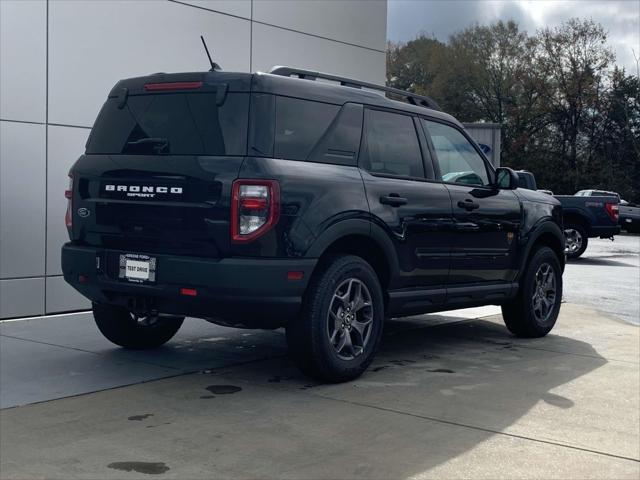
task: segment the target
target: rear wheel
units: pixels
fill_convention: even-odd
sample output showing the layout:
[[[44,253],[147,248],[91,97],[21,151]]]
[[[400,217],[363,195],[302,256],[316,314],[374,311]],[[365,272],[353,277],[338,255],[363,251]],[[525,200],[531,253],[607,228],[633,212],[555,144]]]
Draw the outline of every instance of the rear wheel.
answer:
[[[93,309],[94,319],[101,333],[114,344],[131,349],[148,349],[157,347],[169,341],[177,332],[183,323],[184,317],[163,315],[144,317],[137,317],[124,308],[117,306],[93,303]]]
[[[559,313],[562,296],[562,272],[560,263],[554,251],[547,247],[542,247],[535,252],[528,265],[522,277],[519,290],[516,298],[507,303],[502,305],[502,313],[507,328],[515,335],[521,337],[541,337],[549,333],[555,324]]]
[[[573,259],[580,257],[586,249],[588,244],[588,238],[587,233],[582,224],[569,222],[564,226],[565,242],[565,252],[568,258]]]
[[[342,382],[354,379],[361,375],[371,363],[379,344],[382,333],[384,314],[382,291],[376,273],[367,262],[356,256],[341,255],[328,258],[319,272],[315,274],[306,293],[301,317],[289,323],[286,330],[289,353],[293,360],[306,375],[323,381],[334,382]]]

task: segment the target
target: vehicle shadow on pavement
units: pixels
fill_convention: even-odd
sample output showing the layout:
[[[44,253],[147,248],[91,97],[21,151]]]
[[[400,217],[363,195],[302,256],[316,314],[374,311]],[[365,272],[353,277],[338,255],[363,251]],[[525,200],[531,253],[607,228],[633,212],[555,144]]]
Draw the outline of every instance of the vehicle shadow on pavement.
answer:
[[[457,322],[426,326],[424,320],[416,319],[388,321],[380,351],[374,363],[360,379],[345,384],[323,385],[307,380],[284,358],[224,369],[213,375],[222,377],[216,383],[244,386],[248,399],[254,387],[274,389],[274,393],[259,392],[263,404],[258,409],[260,413],[233,426],[235,431],[251,435],[260,448],[249,453],[244,461],[248,472],[261,473],[259,463],[268,460],[277,464],[283,448],[293,449],[284,456],[296,454],[295,469],[288,472],[299,478],[407,478],[430,470],[492,439],[499,445],[508,444],[510,448],[522,448],[517,444],[533,439],[542,457],[561,444],[566,456],[581,455],[570,446],[589,444],[588,440],[572,437],[569,429],[564,431],[559,425],[571,417],[574,400],[552,391],[605,365],[607,361],[588,343],[552,334],[543,339],[518,339],[510,335],[502,324],[485,320],[461,320]],[[278,404],[281,394],[298,395],[301,391],[312,397],[309,401]],[[257,407],[252,400],[243,403],[242,394],[234,396],[234,410],[250,412]],[[251,432],[251,422],[264,422],[267,417],[272,433]],[[545,414],[521,421],[534,408]],[[287,418],[277,411],[281,408],[287,412]],[[286,439],[277,432],[289,432]],[[269,473],[279,475],[281,471],[276,470]]]
[[[606,258],[587,257],[581,258],[570,260],[568,264],[585,265],[603,266],[622,267],[626,267],[637,268],[637,265],[632,264]]]

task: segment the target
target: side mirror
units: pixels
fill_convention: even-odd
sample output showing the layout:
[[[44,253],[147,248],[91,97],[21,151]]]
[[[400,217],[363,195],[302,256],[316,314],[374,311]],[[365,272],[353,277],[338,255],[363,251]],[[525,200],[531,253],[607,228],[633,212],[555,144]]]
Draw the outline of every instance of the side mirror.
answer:
[[[500,189],[508,189],[513,190],[519,187],[519,180],[518,176],[515,171],[510,168],[506,167],[500,167],[496,169],[495,182],[495,186]]]

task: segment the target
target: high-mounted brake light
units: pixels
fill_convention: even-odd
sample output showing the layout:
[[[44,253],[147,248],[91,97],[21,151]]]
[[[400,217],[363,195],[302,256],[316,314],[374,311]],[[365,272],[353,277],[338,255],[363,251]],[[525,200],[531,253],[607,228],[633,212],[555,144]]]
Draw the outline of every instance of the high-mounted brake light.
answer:
[[[202,81],[192,81],[190,82],[175,82],[153,83],[148,83],[144,85],[145,91],[157,91],[178,90],[193,89],[197,89],[202,87],[203,83]]]
[[[605,208],[608,214],[613,221],[618,222],[619,216],[619,205],[615,203],[605,203]]]
[[[67,204],[67,208],[65,216],[65,224],[68,229],[72,229],[72,210],[73,204],[72,200],[73,194],[73,176],[69,173],[69,186],[67,190],[65,190],[65,197],[68,201]]]
[[[278,182],[274,180],[251,180],[239,179],[233,182],[232,193],[231,220],[231,236],[233,241],[241,243],[251,241],[267,232],[277,223],[280,211],[280,195]]]

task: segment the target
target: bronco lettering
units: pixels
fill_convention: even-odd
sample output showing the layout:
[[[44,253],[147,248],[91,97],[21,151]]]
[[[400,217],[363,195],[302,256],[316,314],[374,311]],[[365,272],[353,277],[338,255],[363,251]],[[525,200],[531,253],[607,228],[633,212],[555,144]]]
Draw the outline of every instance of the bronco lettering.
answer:
[[[138,185],[120,185],[108,184],[103,188],[107,192],[122,192],[126,193],[128,197],[136,197],[153,198],[157,194],[169,194],[180,195],[184,192],[182,187],[151,186],[146,185],[142,186]]]

